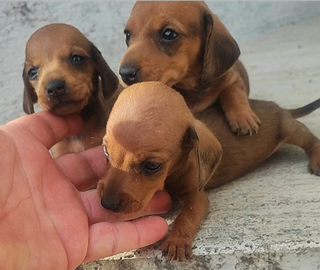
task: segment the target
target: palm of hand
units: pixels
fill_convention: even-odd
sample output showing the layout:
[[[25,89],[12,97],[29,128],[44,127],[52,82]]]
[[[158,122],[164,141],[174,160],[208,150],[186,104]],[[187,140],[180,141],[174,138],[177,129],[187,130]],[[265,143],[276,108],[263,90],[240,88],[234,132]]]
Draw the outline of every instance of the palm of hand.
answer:
[[[21,252],[21,263],[25,264],[24,257],[40,243],[42,249],[37,251],[37,260],[32,260],[26,263],[30,269],[67,269],[76,265],[85,258],[87,252],[89,227],[87,214],[79,194],[51,157],[45,145],[39,143],[39,139],[35,138],[33,132],[29,128],[25,130],[14,130],[11,137],[1,132],[0,139],[2,143],[1,152],[7,157],[1,163],[2,171],[8,173],[2,177],[1,190],[0,219],[4,220],[0,224],[0,231],[10,231],[10,235],[1,236],[2,242],[7,238],[11,243],[6,243],[17,252]],[[46,144],[51,144],[50,140],[55,139],[48,134],[43,134],[41,141]],[[53,266],[52,258],[58,258]],[[12,243],[12,235],[16,240]],[[20,223],[19,227],[15,226]]]
[[[111,223],[102,221],[114,221],[118,218],[103,210],[94,191],[88,191],[81,194],[75,187],[77,179],[89,180],[102,174],[103,168],[95,173],[89,170],[88,175],[83,176],[81,171],[70,169],[85,166],[89,167],[88,162],[82,155],[69,155],[53,160],[48,151],[53,144],[68,135],[78,133],[80,126],[78,120],[73,117],[66,121],[46,113],[38,115],[33,116],[3,127],[0,131],[0,151],[3,158],[0,159],[1,186],[0,193],[0,269],[73,269],[85,260],[92,260],[130,249],[149,244],[161,238],[166,232],[166,226],[163,220],[157,217],[147,220],[140,220],[132,222],[125,222]],[[148,210],[152,212],[162,212],[168,210],[169,202],[163,204]],[[11,259],[12,254],[19,254],[18,258]],[[136,239],[130,242],[133,235]],[[117,234],[124,231],[123,236]],[[158,231],[156,236],[152,231]],[[102,150],[100,157],[103,161]]]

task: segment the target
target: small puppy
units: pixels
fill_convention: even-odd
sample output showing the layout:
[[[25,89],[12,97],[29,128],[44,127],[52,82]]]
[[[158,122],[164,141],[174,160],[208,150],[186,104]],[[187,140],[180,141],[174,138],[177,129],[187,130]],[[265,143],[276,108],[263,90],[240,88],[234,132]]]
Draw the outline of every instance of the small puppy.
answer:
[[[112,106],[117,94],[115,94],[119,85],[119,81],[116,75],[111,70],[98,49],[77,29],[71,25],[63,24],[51,24],[41,28],[34,33],[27,42],[25,56],[25,63],[23,71],[24,91],[23,109],[28,114],[34,113],[34,103],[38,102],[41,108],[61,116],[77,113],[82,117],[84,124],[83,131],[78,135],[70,137],[55,145],[51,150],[54,157],[70,152],[78,152],[101,144],[103,135],[105,134],[105,125]]]
[[[310,158],[309,168],[311,173],[320,175],[320,141],[302,124],[293,118],[307,114],[320,106],[320,99],[302,108],[290,111],[284,110],[272,102],[250,100],[250,104],[254,111],[264,122],[261,133],[251,138],[242,136],[238,137],[230,133],[222,109],[218,106],[213,106],[194,116],[188,108],[183,98],[178,92],[159,82],[146,82],[134,84],[126,89],[121,93],[112,110],[107,123],[107,131],[103,141],[107,163],[107,169],[105,174],[98,184],[98,192],[103,207],[112,211],[120,213],[130,213],[138,211],[146,205],[157,190],[165,189],[171,194],[182,201],[182,210],[176,219],[171,233],[164,243],[162,249],[169,258],[175,260],[183,260],[192,256],[192,242],[196,232],[208,210],[209,203],[204,189],[212,188],[238,177],[253,169],[272,154],[281,144],[286,143],[294,144],[303,148]]]
[[[180,92],[183,96],[192,112],[201,112],[219,100],[232,131],[239,135],[257,133],[261,121],[250,108],[247,97],[249,93],[249,83],[247,74],[242,64],[238,59],[240,52],[238,45],[216,15],[212,13],[204,2],[180,1],[138,1],[134,6],[129,19],[125,27],[126,42],[128,47],[121,61],[119,72],[125,85],[130,85],[137,82],[148,81],[160,81]]]

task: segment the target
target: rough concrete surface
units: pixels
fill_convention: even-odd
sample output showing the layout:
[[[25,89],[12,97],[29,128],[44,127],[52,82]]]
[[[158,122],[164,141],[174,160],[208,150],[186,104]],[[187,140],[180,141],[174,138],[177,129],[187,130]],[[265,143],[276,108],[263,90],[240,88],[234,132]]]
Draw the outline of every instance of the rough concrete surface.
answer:
[[[309,270],[320,269],[320,178],[310,175],[307,170],[308,159],[301,149],[291,146],[284,146],[258,168],[240,179],[214,190],[207,192],[212,206],[197,235],[193,245],[194,259],[185,263],[171,263],[161,257],[160,250],[161,242],[149,247],[124,253],[113,257],[81,265],[84,270],[125,269],[235,269]],[[302,106],[320,97],[320,2],[210,2],[209,5],[227,26],[240,45],[242,53],[241,58],[249,73],[252,98],[276,101],[281,107],[292,108]],[[22,114],[22,85],[21,74],[23,66],[24,48],[27,39],[36,29],[50,22],[65,22],[73,24],[86,34],[99,48],[115,72],[125,48],[122,31],[134,2],[74,2],[0,2],[0,51],[1,55],[0,68],[0,124],[4,124]],[[300,119],[314,134],[320,137],[320,110]],[[167,220],[171,224],[179,207],[176,210],[166,215]]]

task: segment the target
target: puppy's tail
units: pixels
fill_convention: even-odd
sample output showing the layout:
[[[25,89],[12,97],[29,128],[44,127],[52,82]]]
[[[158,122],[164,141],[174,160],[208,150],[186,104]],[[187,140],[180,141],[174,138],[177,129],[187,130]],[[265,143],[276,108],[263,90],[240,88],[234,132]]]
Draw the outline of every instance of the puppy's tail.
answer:
[[[320,106],[320,99],[318,99],[302,107],[295,109],[288,110],[288,111],[294,119],[295,118],[299,118],[307,115],[311,113],[315,110],[319,108]]]

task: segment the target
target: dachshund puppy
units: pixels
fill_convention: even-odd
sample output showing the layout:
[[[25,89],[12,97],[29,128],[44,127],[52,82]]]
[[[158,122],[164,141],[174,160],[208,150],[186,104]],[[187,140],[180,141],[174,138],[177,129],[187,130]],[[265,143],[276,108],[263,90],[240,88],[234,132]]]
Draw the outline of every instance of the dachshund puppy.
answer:
[[[129,19],[125,27],[126,42],[128,47],[121,61],[119,72],[125,85],[130,85],[137,82],[148,81],[160,81],[177,90],[182,94],[192,112],[196,113],[204,110],[217,101],[219,101],[232,131],[239,135],[257,133],[261,121],[250,108],[247,97],[249,93],[249,82],[247,74],[242,64],[238,59],[240,52],[238,45],[216,15],[212,13],[204,2],[180,1],[165,1],[161,2],[153,1],[138,1],[134,6]]]
[[[286,143],[297,145],[304,149],[310,158],[309,168],[312,173],[320,176],[320,141],[302,124],[293,118],[309,113],[320,106],[320,99],[302,108],[290,111],[284,110],[272,102],[250,100],[250,104],[254,111],[264,122],[261,133],[251,138],[242,136],[238,137],[229,132],[229,128],[224,118],[223,110],[218,106],[213,106],[195,116],[191,112],[183,98],[178,92],[159,82],[146,82],[135,84],[125,89],[119,96],[112,110],[107,123],[107,132],[103,139],[103,143],[107,162],[107,169],[105,174],[98,184],[98,192],[103,207],[112,211],[126,214],[138,211],[145,206],[157,190],[165,189],[171,194],[182,201],[182,210],[176,219],[171,233],[165,241],[162,247],[163,253],[173,260],[183,260],[192,256],[192,242],[197,230],[208,210],[209,203],[204,190],[215,187],[240,176],[256,167],[273,153],[281,144]]]
[[[38,102],[41,108],[61,116],[77,113],[82,117],[84,124],[82,133],[76,136],[70,137],[54,146],[51,150],[54,157],[70,152],[78,152],[101,144],[103,135],[105,134],[105,124],[116,96],[119,83],[117,76],[113,73],[97,48],[77,29],[71,25],[63,24],[51,24],[41,28],[34,33],[27,42],[25,56],[25,63],[23,71],[24,91],[24,96],[23,105],[24,111],[28,114],[34,113],[34,103]]]

